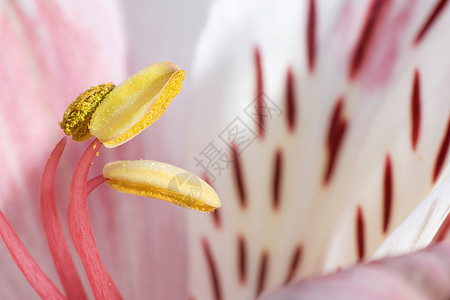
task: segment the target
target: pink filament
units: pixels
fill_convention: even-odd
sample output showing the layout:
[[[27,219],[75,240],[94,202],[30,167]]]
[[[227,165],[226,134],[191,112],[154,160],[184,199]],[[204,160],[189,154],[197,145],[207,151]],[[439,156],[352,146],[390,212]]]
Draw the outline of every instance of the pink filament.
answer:
[[[103,177],[103,175],[98,175],[98,176],[91,179],[87,182],[87,191],[86,196],[87,196],[100,185],[108,180],[107,178]]]
[[[42,299],[66,299],[64,296],[36,263],[24,246],[1,211],[0,212],[0,234],[12,257],[15,262],[35,291],[40,295]]]
[[[57,145],[51,154],[44,169],[42,176],[40,190],[41,216],[49,248],[60,279],[64,289],[69,299],[87,299],[87,297],[78,274],[70,253],[59,218],[54,192],[55,182],[55,176],[57,167],[66,144],[65,136]]]
[[[65,136],[59,142],[51,154],[42,174],[40,195],[41,199],[41,214],[44,228],[50,250],[60,279],[69,299],[88,299],[84,290],[69,251],[58,215],[54,191],[56,170],[66,144]],[[79,228],[84,231],[76,238],[72,237],[82,260],[95,295],[97,299],[121,299],[120,295],[103,266],[96,247],[91,228],[87,208],[86,198],[84,196],[85,211],[71,211],[69,206],[69,215],[86,214],[88,223],[84,218],[79,221],[83,223]],[[64,296],[36,263],[24,246],[0,210],[0,234],[12,257],[30,284],[43,299],[67,299]],[[100,175],[86,182],[89,167],[93,157],[86,151],[76,169],[72,185],[83,188],[83,183],[80,184],[78,173],[85,174],[84,187],[86,196],[107,179]],[[71,186],[71,200],[74,193],[74,200],[79,200],[80,192],[74,191]],[[89,236],[93,239],[84,243],[80,236]],[[94,281],[106,280],[106,288]],[[84,262],[94,260],[93,266],[86,266]],[[95,149],[98,142],[97,140],[90,145]],[[69,226],[72,234],[72,227],[76,227],[77,224],[71,226],[69,217]],[[82,204],[77,203],[76,208],[84,208]],[[100,291],[95,291],[94,286],[104,289]]]
[[[81,259],[94,295],[96,299],[122,299],[120,294],[107,271],[104,267],[96,245],[90,221],[86,198],[87,192],[87,178],[91,163],[101,144],[96,138],[89,146],[84,153],[76,167],[71,183],[70,194],[70,202],[68,212],[68,220],[69,230],[75,247]]]

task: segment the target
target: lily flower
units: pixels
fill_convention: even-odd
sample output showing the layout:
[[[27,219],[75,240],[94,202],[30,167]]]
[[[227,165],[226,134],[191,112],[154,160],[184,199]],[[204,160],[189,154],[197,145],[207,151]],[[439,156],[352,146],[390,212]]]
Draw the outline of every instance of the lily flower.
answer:
[[[145,142],[143,134],[124,145],[107,161],[146,156],[152,151],[172,153],[174,162],[185,154],[187,170],[197,168],[219,193],[224,205],[215,214],[199,215],[155,202],[124,201],[101,187],[93,195],[89,209],[103,263],[125,298],[190,299],[252,299],[260,295],[269,299],[304,298],[363,298],[421,299],[448,297],[448,245],[444,244],[416,253],[359,265],[347,271],[334,272],[366,260],[378,249],[377,256],[404,254],[446,240],[449,176],[447,172],[450,132],[446,53],[448,49],[448,1],[311,1],[285,1],[280,6],[267,1],[214,1],[195,53],[188,110],[177,115],[184,127],[157,135],[158,143]],[[42,75],[36,87],[18,88],[14,76],[2,76],[15,93],[1,95],[7,100],[18,94],[23,101],[31,101],[30,95],[48,94],[44,101],[70,98],[56,82],[61,79],[47,70],[57,70],[51,62],[62,61],[71,84],[66,87],[73,95],[93,84],[124,77],[122,49],[109,46],[95,30],[84,30],[71,14],[74,10],[58,3],[43,4],[24,12],[12,2],[7,3],[7,20],[18,18],[20,22],[6,22],[9,49],[27,49],[13,33],[34,32],[34,36],[22,38],[38,42],[33,52],[42,62],[35,70]],[[50,148],[30,151],[22,145],[27,141],[34,145],[50,145],[56,138],[54,127],[67,102],[40,106],[35,114],[11,101],[9,111],[23,114],[31,126],[13,136],[2,133],[6,180],[3,210],[32,254],[53,281],[58,277],[50,264],[47,246],[42,242],[43,232],[36,229],[38,209],[33,199],[37,194],[36,188],[25,188],[36,176],[36,153],[47,154]],[[0,254],[5,282],[10,282],[1,293],[10,298],[28,298],[33,294],[6,253]],[[34,13],[49,23],[44,28],[54,35],[69,39],[70,49],[62,49],[59,61],[43,53],[51,46],[39,40],[30,20]],[[112,37],[120,36],[119,9],[108,1],[105,17],[114,30],[103,30]],[[92,40],[117,62],[116,67],[91,58],[88,64],[79,58],[93,57]],[[20,115],[7,114],[4,128],[19,128]],[[209,164],[204,155],[215,149],[220,164]],[[167,132],[169,126],[159,123],[154,126],[155,132]],[[58,28],[64,28],[79,34],[63,36]],[[69,178],[67,162],[61,169],[63,178]],[[24,51],[7,51],[8,56],[29,54]],[[142,34],[133,32],[131,42],[142,39]],[[140,54],[149,52],[150,46],[134,50]],[[183,148],[175,147],[186,137],[188,144]],[[57,198],[64,199],[65,191],[56,190]],[[174,17],[169,24],[179,29],[180,25]],[[236,134],[248,129],[243,139]],[[79,66],[70,60],[78,57]],[[67,153],[75,158],[80,152]],[[27,71],[20,76],[31,76]],[[48,113],[42,107],[51,107]]]

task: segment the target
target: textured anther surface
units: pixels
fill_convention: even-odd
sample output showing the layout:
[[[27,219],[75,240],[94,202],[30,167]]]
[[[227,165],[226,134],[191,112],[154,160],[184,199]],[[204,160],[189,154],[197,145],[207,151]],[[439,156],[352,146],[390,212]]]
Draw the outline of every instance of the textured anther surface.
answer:
[[[92,135],[97,137],[106,147],[111,148],[116,147],[130,140],[155,121],[162,115],[172,99],[180,92],[184,78],[185,72],[176,65],[169,62],[162,62],[153,64],[138,72],[116,87],[106,98],[100,105],[94,114],[89,124],[89,130]]]
[[[206,182],[195,175],[185,170],[168,164],[155,161],[145,160],[139,160],[137,161],[117,161],[109,163],[103,168],[103,176],[109,179],[108,184],[118,191],[136,195],[164,200],[182,207],[204,212],[210,212],[221,206],[220,200],[213,188],[209,186]]]
[[[93,114],[104,99],[115,87],[115,85],[111,83],[107,83],[92,87],[82,93],[71,103],[65,112],[63,117],[63,121],[59,123],[60,126],[64,133],[69,136],[71,135],[73,140],[80,142],[88,139],[92,137],[88,128],[91,118]]]

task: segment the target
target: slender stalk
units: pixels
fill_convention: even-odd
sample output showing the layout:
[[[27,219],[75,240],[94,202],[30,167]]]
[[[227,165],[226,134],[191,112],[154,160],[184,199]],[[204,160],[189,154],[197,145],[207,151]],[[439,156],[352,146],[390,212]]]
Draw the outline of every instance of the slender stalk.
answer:
[[[56,170],[65,147],[66,143],[65,136],[56,146],[49,158],[43,171],[40,188],[40,195],[41,215],[45,233],[50,251],[58,274],[64,289],[69,299],[78,299],[82,300],[87,299],[87,297],[69,250],[61,224],[58,213],[54,191]]]
[[[73,175],[70,191],[70,202],[68,212],[68,223],[71,236],[77,252],[81,259],[94,295],[96,299],[123,299],[104,266],[97,248],[93,233],[88,210],[86,197],[87,193],[87,177],[92,161],[101,144],[96,138],[88,147],[82,156],[77,166]]]

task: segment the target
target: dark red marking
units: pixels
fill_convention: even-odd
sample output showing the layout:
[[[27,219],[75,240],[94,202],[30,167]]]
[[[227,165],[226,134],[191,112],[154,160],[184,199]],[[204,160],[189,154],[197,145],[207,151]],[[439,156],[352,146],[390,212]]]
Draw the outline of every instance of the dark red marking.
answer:
[[[268,254],[265,250],[262,255],[260,263],[259,274],[257,283],[256,298],[261,294],[265,287],[266,276],[267,270],[268,258]]]
[[[256,68],[256,110],[258,129],[258,136],[263,139],[264,135],[265,125],[265,121],[264,108],[265,110],[264,101],[264,97],[263,90],[264,92],[263,81],[263,75],[260,51],[258,47],[255,47],[254,52],[254,56]]]
[[[421,104],[420,85],[420,81],[419,70],[415,70],[414,78],[411,99],[411,122],[412,126],[411,133],[412,148],[415,152],[416,147],[419,137],[421,118]]]
[[[361,207],[359,205],[357,208],[356,227],[357,253],[358,257],[358,261],[362,261],[364,259],[365,255],[365,225],[363,212]]]
[[[360,34],[359,38],[352,56],[350,64],[349,75],[350,79],[354,79],[358,73],[362,66],[366,57],[367,53],[370,48],[370,43],[375,33],[378,22],[381,18],[382,12],[386,8],[390,1],[391,0],[372,0],[366,15],[366,19],[364,24],[363,29]]]
[[[275,153],[274,170],[272,179],[273,185],[272,194],[273,206],[274,210],[277,210],[279,206],[280,202],[280,188],[282,179],[283,161],[282,154],[281,150],[277,150],[276,155]]]
[[[210,249],[209,244],[206,238],[203,238],[202,241],[203,250],[206,258],[206,260],[209,270],[211,281],[214,297],[215,295],[215,300],[221,300],[222,298],[221,286],[220,285],[217,269]]]
[[[289,68],[287,73],[286,84],[285,99],[287,122],[289,131],[293,133],[294,129],[296,121],[296,105],[295,98],[294,83],[293,72],[291,68]]]
[[[384,193],[383,202],[383,233],[386,233],[388,228],[391,213],[393,192],[393,185],[392,166],[391,159],[388,153],[385,160],[383,189]]]
[[[309,71],[312,72],[314,71],[316,52],[316,11],[315,0],[310,0],[309,3],[308,17],[306,31],[306,39],[308,62]]]
[[[221,226],[221,216],[220,209],[216,209],[215,211],[210,213],[213,219],[214,225],[217,227],[215,228],[220,228]]]
[[[212,186],[212,182],[207,173],[204,173],[202,177],[203,180],[211,186]]]
[[[450,214],[448,214],[443,222],[440,226],[438,230],[431,243],[429,244],[434,244],[439,243],[445,240],[448,240],[450,236]]]
[[[448,3],[450,1],[446,0],[441,0],[435,7],[432,12],[429,16],[427,20],[422,27],[416,36],[415,41],[414,39],[414,44],[418,44],[426,34],[438,17],[443,11],[445,7]]]
[[[217,209],[215,211],[210,213],[211,217],[212,216],[214,223],[217,229],[221,227],[221,216],[220,211],[221,210]],[[204,181],[212,187],[213,187],[213,185],[209,177],[205,172],[202,177]]]
[[[303,249],[301,245],[300,245],[296,247],[292,257],[289,270],[287,274],[287,276],[284,283],[286,284],[290,283],[298,271],[300,264],[302,256],[302,249]]]
[[[334,168],[338,154],[342,144],[343,139],[345,135],[347,126],[347,120],[343,117],[343,113],[344,99],[340,98],[336,103],[331,119],[330,124],[328,131],[327,142],[328,155],[328,159],[326,171],[324,178],[324,184],[327,185],[331,179]]]
[[[247,263],[246,248],[245,239],[241,236],[239,236],[238,241],[238,259],[239,279],[241,284],[245,284],[246,280],[247,269],[246,267]]]
[[[235,181],[239,197],[240,205],[241,203],[242,208],[246,208],[246,195],[245,188],[243,180],[242,169],[240,158],[238,150],[237,145],[233,143],[232,146],[232,163]]]
[[[447,128],[436,160],[433,175],[433,184],[437,179],[444,164],[448,151],[450,144],[450,119],[449,117]]]

